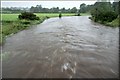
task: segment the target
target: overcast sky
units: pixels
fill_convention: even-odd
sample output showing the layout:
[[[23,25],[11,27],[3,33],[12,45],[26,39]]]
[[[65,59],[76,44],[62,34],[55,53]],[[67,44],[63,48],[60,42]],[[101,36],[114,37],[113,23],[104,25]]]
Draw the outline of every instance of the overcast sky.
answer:
[[[93,4],[96,2],[94,0],[92,1],[2,1],[2,7],[29,7],[30,9],[31,6],[42,5],[42,7],[48,8],[57,7],[61,8],[65,7],[66,9],[75,7],[78,8],[79,8],[80,4],[84,3],[88,5],[89,4]]]

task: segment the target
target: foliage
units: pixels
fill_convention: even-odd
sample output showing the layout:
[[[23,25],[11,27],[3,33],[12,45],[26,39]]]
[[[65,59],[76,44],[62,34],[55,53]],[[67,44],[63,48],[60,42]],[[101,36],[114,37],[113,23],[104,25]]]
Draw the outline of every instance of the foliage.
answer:
[[[117,18],[117,14],[114,12],[112,6],[111,8],[111,3],[109,2],[96,2],[94,5],[94,7],[91,12],[92,18],[93,16],[94,21],[98,21],[96,22],[101,21],[102,23],[106,22],[110,22],[115,19]]]
[[[93,5],[87,5],[84,3],[83,2],[80,6],[80,13],[86,13],[90,12],[90,11],[93,7]]]
[[[2,13],[9,14],[17,13],[21,13],[27,11],[29,11],[29,8],[19,7],[2,7]]]
[[[71,13],[73,13],[77,12],[77,8],[75,7],[74,7],[71,9]]]
[[[36,5],[36,7],[33,7],[33,5],[30,9],[30,12],[40,13],[38,12],[45,13],[58,13],[60,11],[63,13],[74,13],[78,10],[77,9],[76,7],[71,8],[73,9],[68,8],[70,9],[65,9],[64,7],[60,9],[59,7],[48,8],[44,8],[40,5]]]
[[[30,7],[32,8],[25,8],[19,7],[21,8],[13,7],[8,8],[2,7],[2,13],[8,13],[6,14],[17,13],[21,13],[27,11],[27,12],[38,13],[58,13],[60,11],[63,13],[74,13],[78,10],[77,9],[76,7],[70,8],[72,9],[68,8],[70,9],[65,9],[64,7],[60,9],[59,7],[45,8],[40,5],[36,5],[35,7],[33,6]]]
[[[84,3],[80,5],[80,12],[85,13],[86,11],[86,4]]]
[[[23,19],[30,20],[39,20],[39,17],[38,17],[34,14],[30,12],[22,12],[24,13],[20,13],[22,14],[18,16],[19,19]]]
[[[119,26],[119,18],[116,19],[111,22],[107,23],[108,26],[117,27]]]
[[[113,2],[113,6],[112,4],[113,9],[115,12],[115,13],[119,14],[119,11],[120,7],[119,9],[120,2]]]

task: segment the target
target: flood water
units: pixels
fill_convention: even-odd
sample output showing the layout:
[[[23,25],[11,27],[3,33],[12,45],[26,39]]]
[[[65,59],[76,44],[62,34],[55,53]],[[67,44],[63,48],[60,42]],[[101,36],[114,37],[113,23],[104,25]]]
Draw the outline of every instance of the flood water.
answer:
[[[2,74],[3,78],[117,78],[118,76],[118,67],[119,55],[118,57],[119,29],[117,28],[113,28],[104,26],[97,23],[92,22],[88,17],[89,16],[81,16],[79,17],[75,16],[73,17],[62,17],[61,19],[57,18],[51,18],[47,20],[46,20],[41,24],[34,26],[31,28],[27,30],[22,31],[7,38],[5,45],[3,46],[2,59]]]

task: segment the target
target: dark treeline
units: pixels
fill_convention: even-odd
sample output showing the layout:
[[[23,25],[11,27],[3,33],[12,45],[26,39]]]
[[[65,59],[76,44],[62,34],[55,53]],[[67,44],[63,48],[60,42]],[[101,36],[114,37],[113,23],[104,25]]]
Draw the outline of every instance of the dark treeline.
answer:
[[[18,8],[14,7],[8,8],[2,8],[2,12],[5,13],[20,13],[26,11],[27,12],[40,13],[58,13],[60,11],[64,13],[73,13],[77,12],[77,8],[75,7],[71,8],[73,9],[68,8],[70,9],[65,9],[64,7],[60,9],[59,7],[48,8],[44,8],[40,5],[36,5],[34,8],[33,6],[30,8]]]
[[[63,8],[59,9],[59,7],[55,7],[48,9],[50,8],[44,8],[40,5],[38,5],[35,7],[32,6],[30,9],[30,12],[35,12],[36,13],[43,12],[44,13],[45,12],[50,13],[48,12],[52,13],[56,13],[60,11],[64,13],[75,13],[77,10],[76,6],[75,8],[74,6],[71,10],[70,8],[68,9]]]
[[[2,13],[19,13],[27,11],[29,11],[29,8],[25,8],[17,7],[9,7],[11,8],[5,7],[7,8],[3,7],[2,8]]]

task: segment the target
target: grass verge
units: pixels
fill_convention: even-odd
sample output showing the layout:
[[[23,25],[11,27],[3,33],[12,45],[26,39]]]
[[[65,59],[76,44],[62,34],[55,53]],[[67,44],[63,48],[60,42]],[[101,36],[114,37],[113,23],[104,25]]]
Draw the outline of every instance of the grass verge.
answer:
[[[111,27],[119,27],[119,18],[116,19],[111,22],[105,22],[97,21],[97,23],[103,24],[103,25]],[[94,21],[95,20],[91,17],[88,18]]]
[[[118,27],[119,27],[119,19],[118,18],[114,20],[113,21],[106,24],[107,26]]]
[[[16,33],[22,30],[27,29],[32,25],[38,24],[43,22],[46,18],[47,17],[41,17],[40,20],[33,20],[35,21],[27,20],[12,20],[14,21],[10,20],[8,20],[4,21],[6,20],[2,21],[2,31],[1,29],[2,32],[0,34],[1,39],[2,39],[0,43],[0,45],[3,45],[5,41],[6,37]],[[2,34],[2,35],[1,36],[1,34]]]

